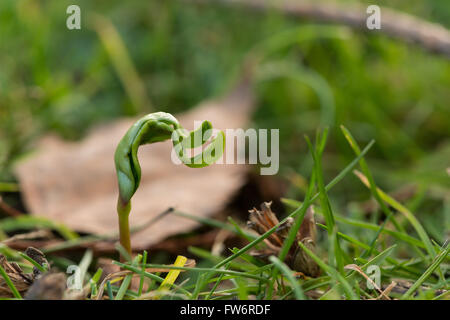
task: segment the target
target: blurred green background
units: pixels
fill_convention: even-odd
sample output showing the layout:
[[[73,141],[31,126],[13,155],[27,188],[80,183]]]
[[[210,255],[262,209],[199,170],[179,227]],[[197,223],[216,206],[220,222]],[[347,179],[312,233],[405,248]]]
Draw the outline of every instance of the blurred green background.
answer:
[[[1,0],[0,6],[0,181],[15,181],[12,168],[15,162],[33,149],[33,143],[44,134],[52,132],[70,140],[80,139],[96,124],[120,117],[160,110],[175,113],[191,108],[201,101],[227,92],[231,87],[240,67],[250,51],[269,39],[303,26],[308,30],[321,30],[309,21],[288,18],[277,12],[253,13],[243,9],[210,5],[195,5],[179,1],[75,1]],[[303,135],[314,135],[318,127],[329,124],[331,132],[323,162],[328,180],[355,157],[338,128],[343,123],[362,146],[375,138],[376,144],[367,157],[379,186],[390,192],[412,184],[418,187],[414,197],[408,203],[434,238],[442,242],[449,227],[450,203],[450,178],[446,171],[450,166],[450,62],[444,57],[431,54],[418,47],[372,32],[358,32],[345,29],[344,37],[318,38],[278,48],[265,57],[264,65],[284,65],[296,71],[300,82],[293,77],[281,77],[253,83],[257,98],[257,109],[253,116],[251,126],[265,128],[280,128],[281,168],[279,176],[288,181],[302,181],[298,177],[309,177],[312,164]],[[362,1],[346,0],[347,4],[359,2],[389,6],[450,28],[450,2],[446,0],[420,0]],[[368,199],[369,193],[355,177],[348,176],[330,195],[333,202],[345,210],[349,201]],[[120,41],[124,44],[132,66],[122,78],[105,45],[110,45],[120,57]],[[96,14],[107,17],[119,34],[119,50],[115,38],[106,32],[102,43],[93,24]],[[75,3],[81,7],[82,30],[67,30],[66,25],[66,7]],[[301,183],[290,188],[288,196],[294,197],[301,194]],[[131,93],[124,88],[124,80],[134,89]]]

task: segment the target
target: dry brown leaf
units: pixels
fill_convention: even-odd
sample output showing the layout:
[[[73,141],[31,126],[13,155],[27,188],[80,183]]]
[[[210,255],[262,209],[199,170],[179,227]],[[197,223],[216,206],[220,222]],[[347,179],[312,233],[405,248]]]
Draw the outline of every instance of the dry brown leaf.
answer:
[[[118,230],[116,203],[118,192],[113,156],[116,146],[125,132],[136,119],[119,121],[106,125],[91,132],[83,141],[75,143],[66,142],[54,137],[47,138],[42,141],[35,155],[17,164],[16,169],[26,205],[32,214],[42,216],[64,224],[77,231],[98,234],[112,233]],[[244,182],[247,165],[221,165],[217,164],[201,169],[193,169],[172,163],[170,158],[171,146],[170,142],[141,147],[139,153],[139,157],[142,168],[142,178],[140,187],[133,198],[130,219],[131,226],[141,225],[169,207],[175,207],[181,211],[200,216],[209,216],[220,210]],[[226,98],[206,102],[188,112],[177,116],[181,124],[188,130],[192,130],[195,120],[210,120],[214,128],[223,129],[245,127],[254,102],[248,83],[244,80]],[[133,249],[142,249],[154,244],[171,235],[188,231],[197,226],[196,222],[172,215],[168,215],[157,223],[131,236]]]

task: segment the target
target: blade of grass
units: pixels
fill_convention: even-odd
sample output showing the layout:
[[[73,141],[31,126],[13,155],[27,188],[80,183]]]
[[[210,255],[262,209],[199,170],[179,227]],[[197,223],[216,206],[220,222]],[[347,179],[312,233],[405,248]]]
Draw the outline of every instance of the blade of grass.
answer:
[[[142,266],[142,272],[146,271],[145,270],[145,266],[147,262],[148,253],[145,249],[143,253]],[[142,273],[140,277],[140,282],[139,286],[138,295],[141,296],[142,294],[144,282],[144,276]]]
[[[54,230],[61,234],[61,236],[68,240],[72,240],[80,237],[74,232],[67,227],[61,224],[56,223],[49,219],[43,217],[31,216],[29,215],[19,216],[19,217],[1,219],[0,223],[0,229],[5,232],[12,232],[18,230],[29,230],[39,228],[46,228]]]
[[[59,243],[48,246],[42,248],[42,252],[49,253],[79,246],[83,244],[92,243],[99,241],[115,241],[119,240],[119,232],[112,232],[112,233],[97,235],[91,235],[79,237]],[[173,212],[174,208],[168,208],[157,215],[148,221],[142,224],[130,227],[130,234],[133,234],[145,229],[152,225],[167,215]]]
[[[232,225],[227,224],[223,222],[213,219],[202,217],[200,217],[183,212],[176,210],[173,213],[173,214],[196,221],[202,224],[216,228],[227,230],[232,232],[250,241],[256,238],[254,235],[241,229],[230,217],[229,220]]]
[[[417,219],[409,210],[394,199],[388,195],[379,188],[377,187],[378,194],[380,195],[380,198],[392,207],[404,215],[407,220],[409,221],[416,231],[420,238],[424,244],[427,251],[431,259],[436,253],[430,239],[427,234],[425,230]],[[369,183],[366,176],[360,172],[355,170],[355,174],[363,183],[367,187],[369,187]]]
[[[131,261],[132,259],[130,255],[126,249],[119,243],[118,242],[115,246],[115,249],[119,252],[121,257],[123,257],[126,262]]]
[[[139,298],[136,292],[132,291],[133,290],[126,289],[124,293],[123,292],[123,297],[119,300],[124,300],[125,297],[128,297],[128,299],[133,300]],[[119,286],[112,286],[112,290],[116,293],[116,301],[117,299],[118,301],[117,296],[119,293],[122,286],[118,287]],[[123,284],[125,280],[129,276],[126,276],[122,283]]]
[[[139,275],[143,275],[148,278],[155,281],[155,282],[162,283],[165,279],[157,275],[150,273],[146,271],[143,272],[140,268],[126,264],[118,262],[119,261],[113,261],[113,264],[115,264],[119,266],[124,269],[131,271]],[[184,293],[190,296],[192,296],[190,292],[183,288],[179,288],[178,286],[174,285],[172,285]]]
[[[91,15],[91,26],[97,33],[101,42],[109,56],[114,67],[132,103],[134,108],[131,112],[134,114],[140,113],[144,110],[152,109],[152,104],[146,93],[146,88],[135,67],[130,57],[127,49],[119,33],[112,23],[108,18],[95,14]]]
[[[98,292],[97,288],[97,284],[100,279],[103,272],[104,271],[100,268],[99,268],[94,275],[90,280],[91,290],[91,297],[92,297],[96,296]]]
[[[220,262],[224,259],[224,257],[219,255],[214,255],[209,251],[200,248],[194,247],[188,247],[188,251],[193,254],[201,258],[209,260],[214,263],[216,264]],[[250,264],[241,262],[242,261],[232,261],[230,265],[230,268],[235,269],[246,271],[250,268],[253,269],[257,269],[257,267],[255,267]]]
[[[320,193],[319,193],[312,197],[309,202],[304,202],[302,206],[293,211],[289,216],[284,219],[277,225],[268,230],[268,231],[245,246],[238,251],[234,253],[230,256],[224,259],[215,265],[213,269],[216,270],[230,262],[246,252],[265,239],[269,237],[272,233],[276,231],[279,226],[286,221],[289,217],[293,217],[297,215],[300,210],[302,210],[303,206],[308,207],[318,197]],[[368,151],[374,143],[373,139],[364,149],[358,157],[357,157],[348,165],[325,187],[325,191],[328,191],[330,189],[346,176],[358,162]],[[198,289],[197,296],[202,287],[199,282],[199,286],[196,287],[196,291]],[[205,281],[207,282],[208,278],[206,277]]]
[[[412,246],[416,246],[421,248],[425,248],[425,245],[419,240],[407,234],[396,231],[383,228],[381,231],[382,233],[387,234],[397,239],[405,242]],[[357,227],[376,231],[380,230],[380,226],[370,223],[362,221],[355,220],[353,219],[336,216],[336,221]]]
[[[387,257],[386,261],[388,262],[395,268],[401,269],[409,273],[414,276],[421,276],[414,269],[410,268],[403,263],[398,263],[395,259]],[[354,245],[362,248],[366,250],[370,249],[369,245],[366,244],[352,237],[341,232],[338,232],[338,236],[342,238],[344,240]],[[327,227],[325,225],[318,223],[317,225],[322,228],[326,229]],[[367,261],[366,259],[357,257],[356,260],[362,260]],[[379,254],[378,250],[373,250],[372,253]],[[424,260],[419,260],[422,261]]]
[[[123,281],[120,286],[118,291],[115,297],[115,300],[123,300],[124,297],[131,283],[133,276],[132,272],[131,274],[126,275]],[[138,265],[142,258],[142,257],[140,254],[133,259],[132,265],[134,266]]]
[[[448,246],[440,252],[435,258],[433,262],[427,269],[423,274],[409,289],[401,298],[402,299],[408,299],[420,286],[439,266],[443,261],[449,254],[450,250],[450,245],[446,245]]]
[[[230,216],[228,218],[229,223],[230,223],[233,225],[235,229],[237,234],[248,241],[252,241],[257,237],[249,233],[244,231],[234,219]]]
[[[302,206],[302,208],[295,217],[294,224],[290,229],[287,237],[284,242],[279,254],[278,259],[283,262],[285,259],[290,249],[296,238],[299,229],[303,221],[305,215],[308,209],[306,206]],[[305,196],[305,201],[309,201],[313,193],[315,184],[315,174],[313,171],[310,181],[309,186],[307,192]],[[267,295],[268,299],[272,298],[274,282],[277,277],[277,273],[280,268],[274,268],[272,272],[271,279],[272,277],[272,282],[268,289]]]
[[[205,278],[209,276],[209,274],[200,274],[196,282],[196,284],[193,292],[191,296],[191,299],[196,300],[200,294],[201,291],[208,279]]]
[[[354,294],[350,285],[344,277],[335,269],[331,267],[326,264],[316,255],[304,245],[300,242],[297,244],[317,263],[321,269],[327,273],[329,275],[337,282],[341,284],[343,289],[345,293],[348,298],[354,300],[358,299],[356,295]]]
[[[236,291],[237,289],[237,296],[238,300],[248,300],[248,289],[245,281],[243,281],[243,279],[239,277],[236,277],[230,280],[235,286]]]
[[[206,297],[205,296],[205,300],[207,300],[211,299],[211,298],[221,281],[222,281],[225,274],[226,273],[221,273],[219,277],[215,283],[213,287]],[[222,269],[226,270],[229,266],[229,264],[228,264]]]
[[[249,265],[249,270],[254,271],[258,270],[261,271],[261,268],[265,267],[268,264],[261,260],[254,257],[249,254],[244,253],[239,257],[243,260],[251,264],[251,268]],[[239,249],[235,247],[230,250],[233,254],[239,251]]]
[[[380,226],[367,222],[352,219],[344,217],[338,214],[334,213],[334,216],[337,222],[343,223],[361,228],[372,230],[379,230]],[[382,232],[391,236],[399,240],[404,241],[409,244],[414,246],[414,245],[421,248],[425,248],[425,246],[420,240],[413,237],[407,234],[402,233],[397,231],[387,229],[383,229]],[[281,198],[282,203],[288,206],[296,208],[302,204],[299,200]],[[322,211],[317,208],[316,207],[315,212],[323,215]],[[370,248],[369,246],[367,250]],[[423,255],[420,256],[424,257]]]
[[[179,273],[180,270],[196,272],[207,272],[222,273],[236,276],[241,277],[246,277],[251,279],[255,279],[261,281],[266,281],[268,280],[264,278],[253,274],[248,272],[241,272],[230,270],[226,270],[220,269],[218,270],[214,268],[206,268],[194,267],[196,268],[171,265],[151,264],[147,264],[145,268],[166,269],[176,271]],[[260,270],[254,270],[256,271],[254,272],[258,271]]]
[[[446,291],[432,299],[433,300],[440,300],[447,299],[450,295],[450,291]]]
[[[397,246],[396,244],[393,245],[387,248],[373,258],[360,268],[364,270],[367,267],[371,265],[379,265],[390,256],[393,251]]]
[[[19,255],[24,259],[29,262],[34,266],[41,272],[43,273],[47,272],[47,270],[48,266],[42,266],[37,262],[30,257],[25,254],[21,252],[18,252]]]
[[[173,266],[162,283],[161,282],[160,288],[169,287],[173,285],[175,281],[178,277],[180,273],[180,268],[184,267],[185,264],[187,260],[187,258],[183,256],[179,255],[176,259]]]
[[[107,289],[107,293],[110,300],[114,300],[114,297],[112,289],[111,282],[109,281],[106,282]]]
[[[269,259],[284,275],[287,278],[291,284],[297,300],[306,300],[305,296],[301,287],[293,275],[293,271],[284,263],[281,260],[274,256],[271,256]]]
[[[305,206],[301,206],[301,208],[295,217],[294,224],[290,229],[287,237],[283,244],[278,257],[280,261],[284,261],[290,249],[296,238],[299,229],[303,221],[305,215],[308,208]],[[309,203],[309,200],[312,196],[314,190],[315,180],[315,173],[313,172],[310,180],[309,187],[305,196],[305,201]]]
[[[377,264],[381,264],[392,252],[396,245],[393,245],[380,253],[361,267],[363,270],[369,266],[370,265]],[[334,286],[326,293],[325,292],[324,296],[332,295],[339,290],[339,289],[342,285],[343,284],[339,283]],[[345,281],[353,282],[354,279],[357,273],[354,271],[350,271],[345,277]]]
[[[336,232],[337,232],[334,218],[330,203],[325,189],[325,185],[323,175],[321,156],[325,147],[327,133],[326,129],[321,139],[319,132],[317,136],[315,149],[314,149],[309,138],[305,135],[305,139],[307,143],[314,161],[314,167],[317,181],[317,185],[320,193],[319,198],[320,204],[323,211],[326,223],[328,227],[329,246],[328,247],[329,263],[336,265],[337,268],[342,275],[344,272],[344,268],[343,259],[338,237],[336,237]]]
[[[362,248],[366,250],[370,250],[370,246],[350,236],[340,232],[338,232],[338,236],[342,238],[344,240],[354,245]],[[399,268],[413,275],[417,276],[418,274],[417,272],[410,268],[397,262],[396,260],[388,257],[387,261],[394,266],[394,267]],[[317,225],[322,228],[326,229],[327,227],[324,225],[318,223]],[[376,250],[373,250],[373,253],[378,254],[380,253]],[[360,259],[366,261],[368,261],[362,258],[356,258],[357,260]]]
[[[91,263],[93,258],[93,253],[90,249],[86,251],[78,266],[79,266],[80,274],[80,278],[82,282],[84,281],[87,271]]]

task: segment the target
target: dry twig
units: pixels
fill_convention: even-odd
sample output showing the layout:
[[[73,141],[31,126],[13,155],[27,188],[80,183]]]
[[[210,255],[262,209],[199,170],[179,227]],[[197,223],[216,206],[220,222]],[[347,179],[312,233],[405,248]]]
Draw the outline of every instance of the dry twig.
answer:
[[[411,43],[415,43],[427,50],[431,52],[440,54],[450,58],[450,31],[438,24],[425,21],[417,17],[391,9],[385,7],[381,7],[381,30],[369,30],[366,26],[366,20],[368,16],[366,12],[367,6],[352,4],[351,6],[345,5],[340,5],[331,2],[315,1],[276,1],[252,0],[186,0],[193,3],[233,5],[258,11],[266,11],[271,9],[275,9],[286,15],[298,18],[304,18],[316,21],[341,24],[346,25],[355,29],[382,33],[395,38]]]

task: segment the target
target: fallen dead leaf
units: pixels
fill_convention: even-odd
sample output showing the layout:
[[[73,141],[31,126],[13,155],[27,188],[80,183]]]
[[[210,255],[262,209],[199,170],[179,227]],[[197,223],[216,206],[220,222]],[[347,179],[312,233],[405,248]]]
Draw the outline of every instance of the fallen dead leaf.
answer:
[[[64,224],[77,231],[95,234],[104,234],[118,231],[116,204],[118,192],[113,155],[118,142],[135,119],[127,119],[111,123],[93,131],[81,142],[66,142],[54,137],[48,137],[42,140],[35,155],[18,163],[15,169],[19,179],[25,203],[32,214],[42,216]],[[139,153],[139,157],[142,168],[142,178],[140,187],[133,198],[130,219],[131,226],[142,225],[154,216],[170,207],[199,216],[209,216],[222,209],[244,182],[247,165],[221,165],[217,164],[201,169],[192,169],[182,165],[174,165],[170,158],[172,145],[168,142],[141,147]],[[210,120],[214,128],[223,129],[245,127],[253,106],[253,97],[248,81],[242,81],[230,94],[221,99],[206,102],[188,112],[176,116],[184,127],[189,130],[193,129],[195,120]],[[189,231],[199,223],[172,215],[168,215],[157,223],[132,235],[133,249],[140,250],[158,242],[171,235]]]

